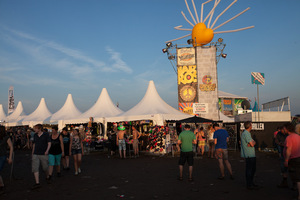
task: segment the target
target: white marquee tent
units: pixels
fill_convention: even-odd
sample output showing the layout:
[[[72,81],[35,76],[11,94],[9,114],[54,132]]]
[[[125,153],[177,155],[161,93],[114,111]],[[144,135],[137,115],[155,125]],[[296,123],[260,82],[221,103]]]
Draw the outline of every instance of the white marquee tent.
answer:
[[[52,115],[50,119],[50,123],[58,123],[58,127],[60,131],[64,125],[64,121],[67,120],[71,120],[76,118],[81,115],[81,113],[75,105],[71,94],[68,94],[68,96],[62,108]]]
[[[23,106],[21,101],[19,101],[17,106],[14,112],[8,116],[6,117],[5,122],[6,120],[6,125],[9,126],[14,126],[23,125],[21,124],[21,120],[22,120],[26,117],[26,113],[24,111]]]
[[[50,124],[50,118],[52,115],[52,114],[49,110],[47,106],[44,98],[41,98],[40,102],[38,106],[35,111],[31,113],[31,114],[27,116],[22,120],[22,124],[24,125],[28,125],[31,127],[32,127],[36,124]]]
[[[135,106],[126,112],[122,113],[115,117],[112,117],[106,118],[107,123],[108,122],[133,121],[142,120],[153,120],[154,124],[160,125],[164,125],[164,121],[167,120],[179,120],[190,117],[192,116],[181,112],[167,104],[159,95],[157,91],[153,81],[150,81],[148,87],[147,91],[145,95],[141,101]]]
[[[5,121],[6,115],[3,108],[2,104],[0,104],[0,122],[1,122]]]
[[[122,113],[124,112],[116,106],[112,101],[108,93],[106,88],[103,88],[101,93],[96,102],[91,108],[76,118],[68,120],[64,120],[64,124],[68,124],[85,123],[89,122],[89,117],[93,117],[95,122],[99,122],[103,123],[106,117],[113,117]]]

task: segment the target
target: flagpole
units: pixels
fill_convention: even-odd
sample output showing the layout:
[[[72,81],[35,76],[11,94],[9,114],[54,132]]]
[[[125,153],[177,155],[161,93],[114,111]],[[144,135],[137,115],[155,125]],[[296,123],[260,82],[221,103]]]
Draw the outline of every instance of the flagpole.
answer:
[[[258,110],[258,123],[260,121],[260,117],[259,110],[260,112],[259,105],[259,84],[257,84],[257,94],[258,102],[257,106]]]

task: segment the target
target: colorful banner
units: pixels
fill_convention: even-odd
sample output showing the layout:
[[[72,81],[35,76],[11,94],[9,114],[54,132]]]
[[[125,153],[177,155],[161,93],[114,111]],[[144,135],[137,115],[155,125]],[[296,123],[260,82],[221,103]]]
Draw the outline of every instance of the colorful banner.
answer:
[[[179,103],[179,110],[184,113],[192,115],[194,114],[193,111],[193,103]]]
[[[177,67],[178,79],[178,102],[181,103],[194,103],[198,101],[197,84],[197,72],[195,64],[190,66],[179,66]]]
[[[195,48],[178,48],[177,51],[177,65],[195,65]]]
[[[233,112],[232,99],[223,99],[223,113],[226,115],[233,115]]]
[[[255,72],[251,72],[251,80],[252,84],[263,85],[265,84],[265,78],[264,73]]]
[[[15,109],[14,100],[14,87],[12,86],[9,87],[8,96],[8,114],[12,113]]]

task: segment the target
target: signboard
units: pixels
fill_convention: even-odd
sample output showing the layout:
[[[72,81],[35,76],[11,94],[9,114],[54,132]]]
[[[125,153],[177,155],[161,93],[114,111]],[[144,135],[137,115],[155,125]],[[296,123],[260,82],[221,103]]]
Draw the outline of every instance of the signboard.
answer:
[[[178,48],[177,51],[177,65],[195,65],[195,48]]]
[[[252,123],[252,130],[264,130],[264,123]],[[244,123],[241,123],[241,128],[240,126],[241,130],[245,130]]]
[[[208,103],[194,103],[193,106],[193,113],[196,114],[207,114],[208,112]]]
[[[8,114],[12,113],[15,109],[14,100],[14,87],[12,86],[9,87],[8,96]]]
[[[177,67],[178,79],[178,102],[181,103],[191,103],[196,102],[198,101],[197,84],[197,70],[196,65],[192,65],[188,66],[179,66]]]
[[[251,80],[252,84],[263,85],[265,84],[265,78],[264,73],[255,72],[251,72]]]
[[[194,114],[193,111],[193,103],[179,103],[179,110],[184,113],[192,115]]]

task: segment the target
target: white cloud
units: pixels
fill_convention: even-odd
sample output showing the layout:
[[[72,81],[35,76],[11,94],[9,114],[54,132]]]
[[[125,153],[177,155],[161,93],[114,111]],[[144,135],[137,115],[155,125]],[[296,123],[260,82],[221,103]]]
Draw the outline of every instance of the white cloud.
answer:
[[[109,58],[113,61],[112,68],[115,69],[131,74],[129,73],[132,73],[132,69],[121,59],[121,55],[120,53],[115,51],[111,48],[110,47],[106,47],[106,51],[111,55],[111,58]]]
[[[78,66],[77,62],[82,63],[81,66],[86,66],[81,71],[88,72],[92,73],[96,71],[109,72],[117,72],[121,71],[127,73],[131,73],[132,69],[121,59],[120,53],[115,51],[110,48],[107,48],[107,52],[111,55],[111,60],[114,62],[109,66],[103,61],[96,60],[86,55],[82,52],[78,50],[69,48],[62,45],[54,42],[41,39],[25,33],[7,28],[2,26],[2,29],[8,31],[9,34],[1,34],[7,36],[4,38],[19,48],[23,50],[23,52],[30,53],[33,58],[36,58],[37,54],[45,60],[49,55],[49,51],[52,51],[56,56],[52,56],[51,59],[56,60],[57,64],[62,63],[61,58],[56,58],[60,56],[64,58],[64,61],[68,60],[69,62],[68,66],[74,65]],[[24,40],[22,42],[18,41],[20,39],[28,40],[32,43],[26,44]],[[74,68],[70,68],[71,72],[77,73],[79,72],[74,72]],[[54,63],[56,61],[51,61]],[[85,69],[89,68],[89,70]],[[79,68],[76,69],[79,70]]]

